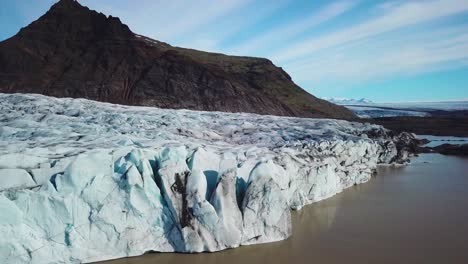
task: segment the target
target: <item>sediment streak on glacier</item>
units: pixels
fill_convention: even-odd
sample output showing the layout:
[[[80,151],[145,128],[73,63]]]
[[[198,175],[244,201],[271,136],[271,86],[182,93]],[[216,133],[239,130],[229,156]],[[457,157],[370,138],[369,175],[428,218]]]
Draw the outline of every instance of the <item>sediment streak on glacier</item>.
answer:
[[[114,105],[79,99],[60,99],[36,95],[0,94],[0,234],[0,263],[42,263],[89,262],[143,254],[150,251],[169,252],[191,252],[214,251],[251,244],[271,242],[286,239],[291,233],[290,208],[299,209],[305,205],[330,197],[350,186],[368,181],[379,163],[389,163],[406,159],[407,153],[397,145],[406,135],[395,136],[380,126],[334,120],[279,117],[250,114],[188,111]]]

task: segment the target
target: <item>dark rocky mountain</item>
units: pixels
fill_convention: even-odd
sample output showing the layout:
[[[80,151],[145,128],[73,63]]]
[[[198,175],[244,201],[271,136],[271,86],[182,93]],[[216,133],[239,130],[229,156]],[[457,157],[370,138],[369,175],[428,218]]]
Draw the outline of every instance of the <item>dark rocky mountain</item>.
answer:
[[[210,110],[307,117],[321,117],[347,119],[355,118],[354,114],[345,108],[314,97],[295,84],[287,73],[267,59],[247,57],[231,56],[176,47],[135,34],[117,18],[93,11],[73,0],[62,0],[57,3],[44,15],[26,27],[21,29],[17,35],[0,43],[0,93],[36,93],[59,97],[84,98],[122,104],[152,106],[167,108],[183,108],[199,110]]]

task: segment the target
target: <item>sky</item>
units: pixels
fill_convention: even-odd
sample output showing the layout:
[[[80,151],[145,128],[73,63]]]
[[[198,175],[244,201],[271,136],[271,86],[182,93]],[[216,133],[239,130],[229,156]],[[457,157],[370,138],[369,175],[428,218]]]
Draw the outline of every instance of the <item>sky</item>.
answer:
[[[79,0],[80,3],[105,14],[119,17],[136,33],[166,42],[172,45],[228,54],[268,58],[288,72],[296,83],[309,92],[319,97],[364,98],[379,102],[460,100],[468,100],[468,0],[340,0],[336,1],[302,0],[107,0]],[[0,41],[9,38],[48,10],[55,0],[0,0]]]

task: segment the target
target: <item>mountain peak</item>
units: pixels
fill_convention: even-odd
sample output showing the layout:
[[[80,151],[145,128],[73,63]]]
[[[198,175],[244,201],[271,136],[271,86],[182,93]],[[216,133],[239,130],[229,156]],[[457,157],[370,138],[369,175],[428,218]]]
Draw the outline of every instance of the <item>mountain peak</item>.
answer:
[[[52,6],[53,7],[60,7],[71,8],[79,6],[83,7],[79,4],[79,2],[75,0],[59,0],[57,3]]]
[[[0,92],[17,93],[37,93],[59,97],[76,97],[116,103],[171,108],[180,108],[198,110],[209,110],[309,117],[345,118],[350,119],[355,117],[353,113],[345,108],[320,100],[304,91],[293,82],[287,73],[266,59],[230,56],[175,47],[134,33],[116,17],[108,16],[90,9],[73,0],[60,0],[52,6],[48,12],[26,27],[13,37],[0,43]]]
[[[47,14],[54,13],[71,13],[79,11],[91,11],[86,7],[82,6],[78,1],[74,0],[60,0],[53,5],[52,5],[50,9],[47,13]]]
[[[84,41],[95,39],[127,39],[134,36],[129,27],[121,22],[120,19],[102,14],[81,5],[78,1],[72,0],[60,0],[52,6],[48,12],[32,23],[20,31],[20,35],[25,39],[37,39],[39,35],[44,37]]]
[[[351,98],[325,98],[327,97],[323,98],[322,99],[326,100],[335,104],[342,105],[358,105],[373,104],[374,102],[368,99],[364,98],[357,99]]]

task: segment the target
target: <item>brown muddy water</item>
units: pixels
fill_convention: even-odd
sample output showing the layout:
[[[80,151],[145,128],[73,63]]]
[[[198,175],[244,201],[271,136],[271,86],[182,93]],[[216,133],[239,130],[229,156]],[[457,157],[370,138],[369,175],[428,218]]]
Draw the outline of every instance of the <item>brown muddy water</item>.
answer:
[[[215,253],[190,254],[154,253],[138,257],[101,262],[107,264],[121,264],[186,263],[195,264],[280,263],[436,263],[468,263],[468,158],[451,157],[434,154],[426,154],[412,160],[411,166],[397,167],[380,167],[377,176],[367,183],[352,187],[329,199],[307,206],[300,211],[293,213],[293,236],[287,240],[274,243],[242,247]]]

